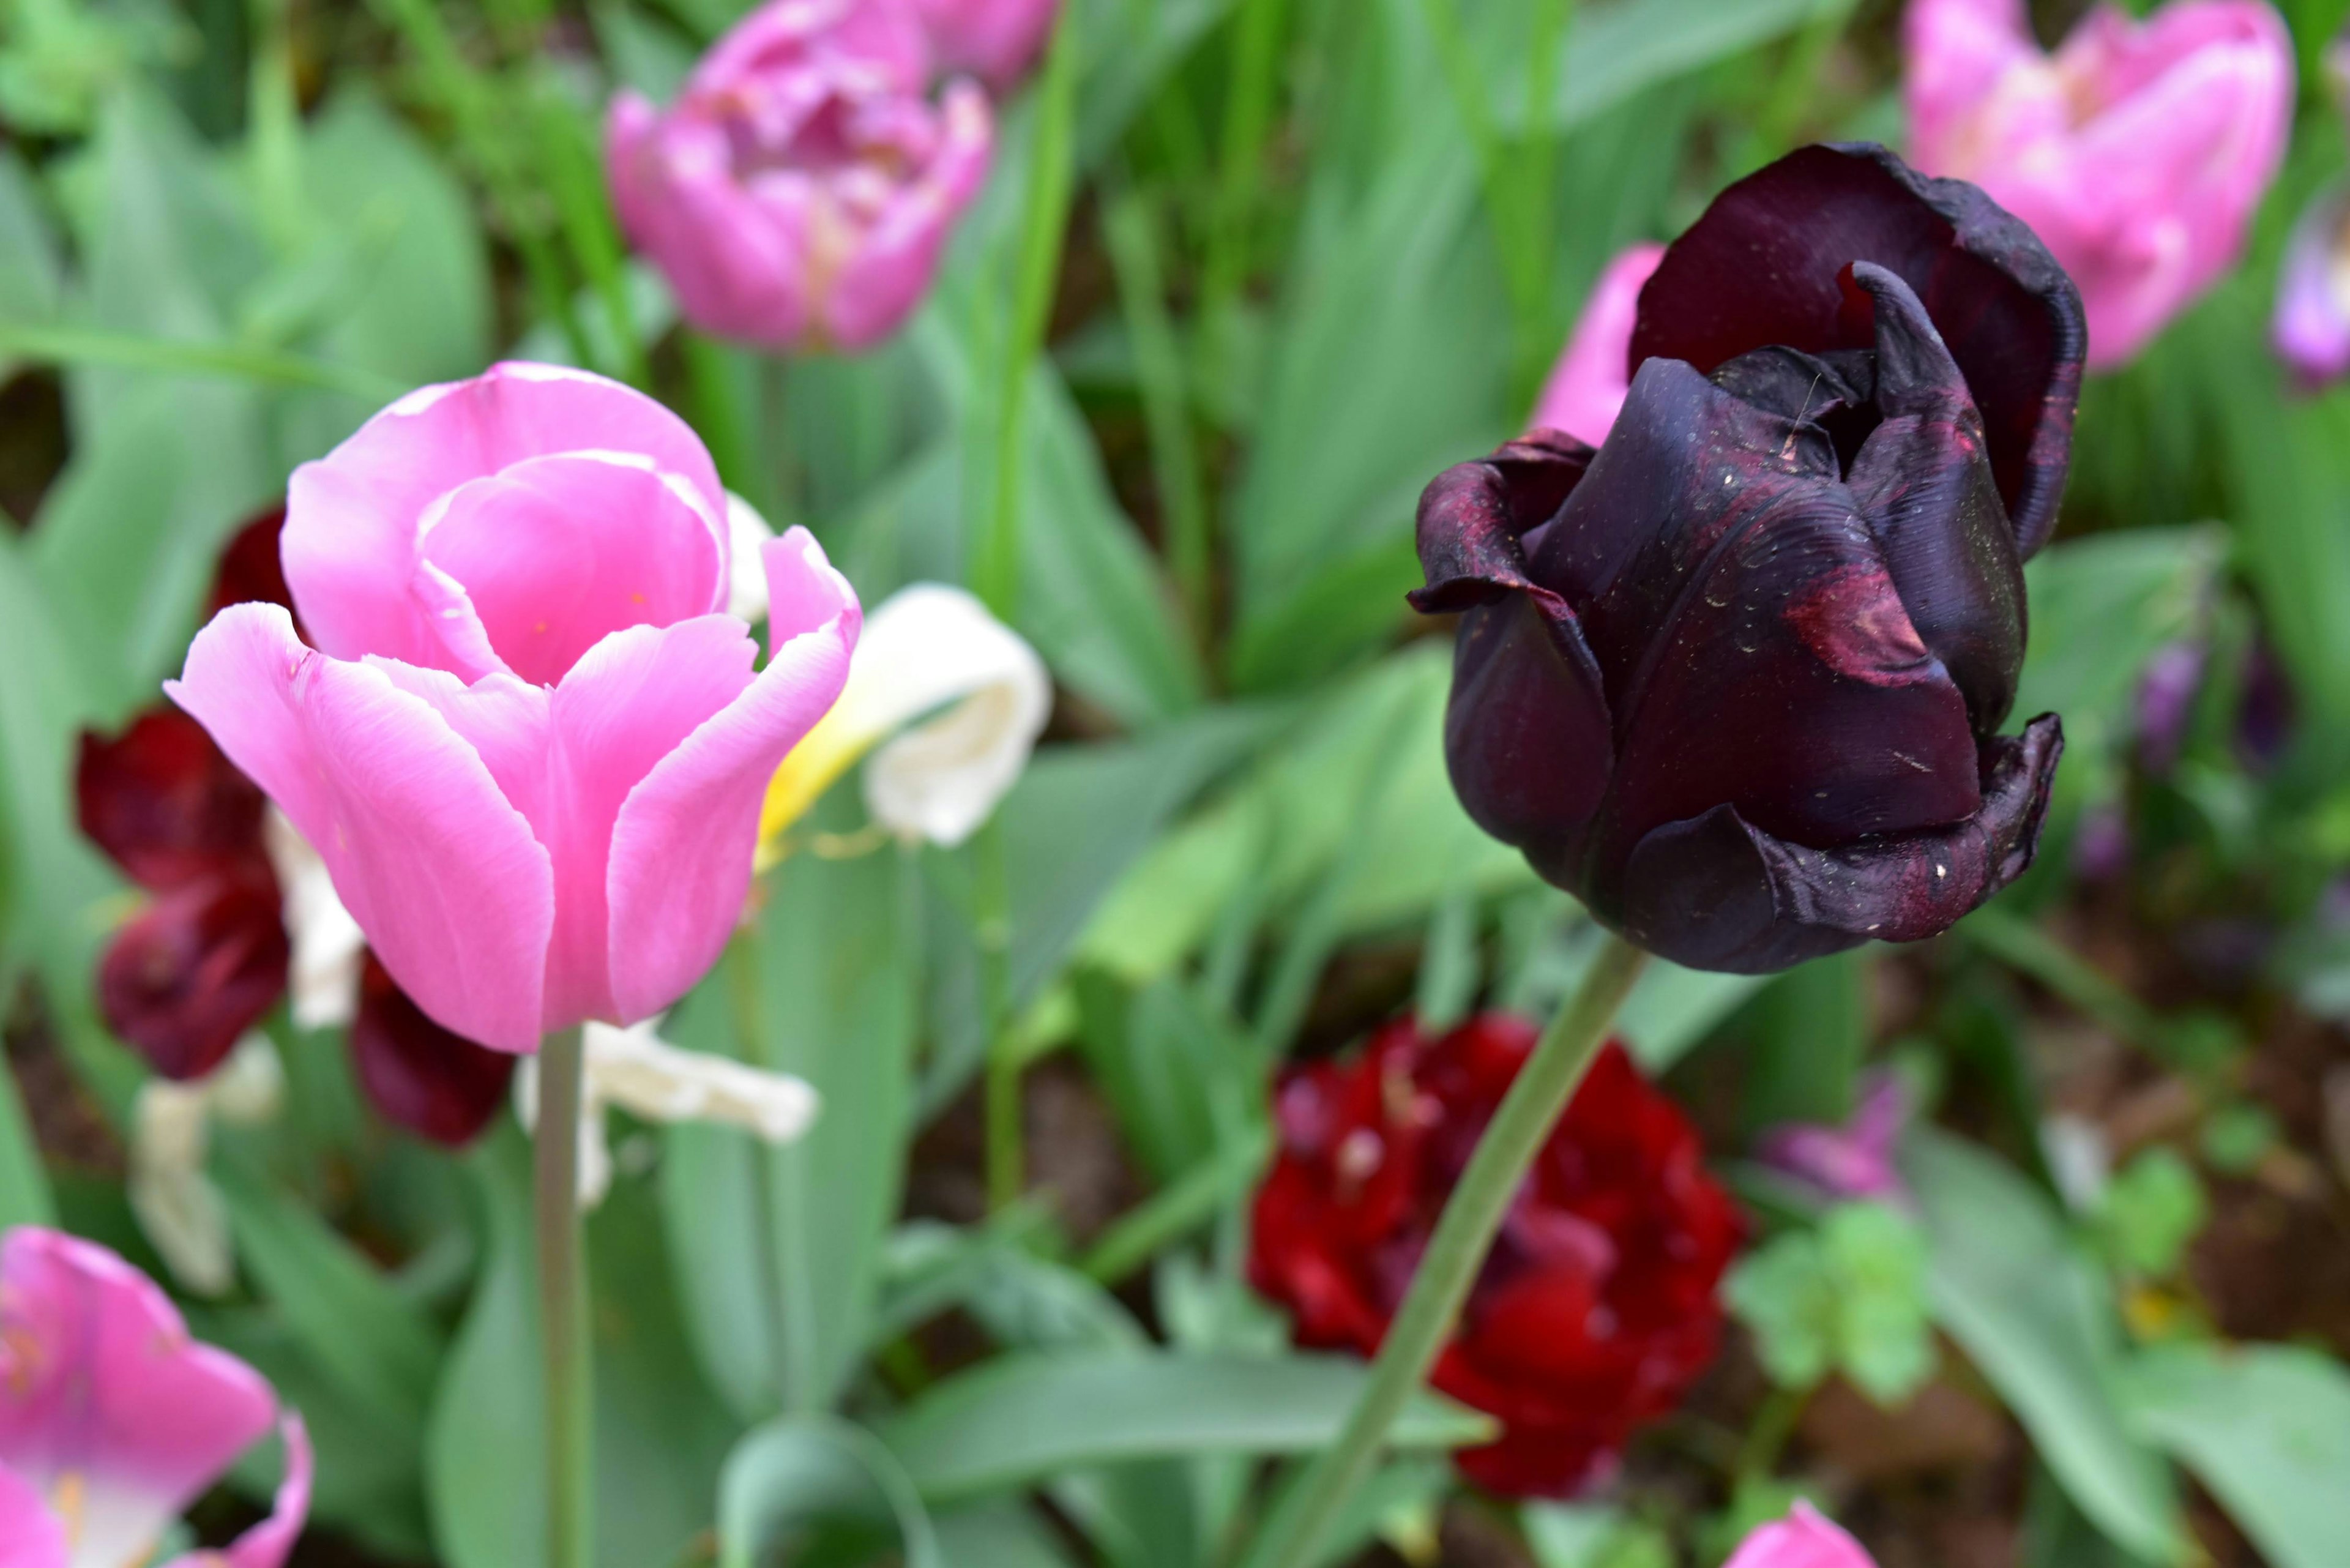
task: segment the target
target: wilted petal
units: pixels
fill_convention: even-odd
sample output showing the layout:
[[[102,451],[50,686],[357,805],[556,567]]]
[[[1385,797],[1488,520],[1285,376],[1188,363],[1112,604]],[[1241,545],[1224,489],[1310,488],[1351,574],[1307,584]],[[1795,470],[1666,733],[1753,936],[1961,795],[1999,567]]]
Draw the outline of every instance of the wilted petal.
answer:
[[[755,626],[767,617],[768,591],[763,551],[765,545],[775,536],[773,528],[748,501],[730,491],[726,496],[725,525],[728,533],[730,570],[725,612],[748,625]]]
[[[286,992],[289,953],[276,887],[265,869],[238,869],[197,880],[165,893],[116,931],[100,961],[96,984],[100,1012],[112,1032],[135,1047],[160,1074],[182,1080],[208,1075]]]
[[[763,547],[770,585],[770,661],[731,703],[696,728],[629,791],[611,831],[608,878],[610,996],[624,1023],[645,1018],[674,1002],[715,961],[737,919],[751,877],[764,788],[783,759],[836,701],[847,679],[861,620],[856,596],[806,529],[795,528]]]
[[[283,923],[290,942],[288,989],[291,1016],[296,1026],[309,1031],[348,1024],[357,1004],[360,964],[365,950],[365,936],[340,900],[325,861],[280,809],[272,806],[264,822],[264,843],[283,897]]]
[[[286,611],[251,604],[225,610],[195,638],[183,677],[166,690],[209,729],[230,757],[267,792],[327,861],[340,898],[405,990],[439,1022],[506,1050],[536,1047],[555,894],[549,858],[476,753],[437,710],[372,665],[347,663],[309,650],[294,639]]]
[[[768,786],[761,820],[762,857],[776,854],[776,840],[847,767],[878,744],[865,777],[867,805],[876,820],[901,836],[952,846],[978,828],[1017,780],[1051,711],[1052,680],[1035,650],[961,587],[917,583],[890,597],[865,621],[839,701],[785,760]]]
[[[1765,973],[1873,940],[1914,940],[1938,934],[2028,869],[2037,845],[2062,742],[2061,726],[2052,714],[2029,723],[2022,738],[1986,742],[1981,811],[1954,826],[1863,839],[1845,848],[1817,850],[1773,837],[1747,824],[1729,805],[1656,829],[1635,848],[1625,875],[1618,924],[1631,939],[1679,964],[1733,972]]]
[[[1847,1533],[1818,1513],[1808,1502],[1798,1501],[1788,1519],[1762,1526],[1749,1535],[1722,1568],[1876,1568],[1873,1560]]]
[[[130,1162],[125,1195],[141,1231],[180,1285],[199,1296],[224,1296],[235,1283],[234,1254],[223,1197],[205,1173],[211,1112],[203,1086],[155,1078],[143,1083],[132,1106]]]
[[[1653,355],[1686,360],[1704,373],[1752,349],[1775,344],[1811,353],[1873,347],[1870,317],[1850,309],[1840,278],[1854,261],[1873,262],[1901,277],[1922,301],[1965,379],[1983,419],[1991,465],[2021,556],[2028,557],[2053,531],[2068,459],[2085,334],[2078,292],[2030,230],[1969,183],[1920,176],[1879,147],[1806,147],[1729,188],[1672,247],[1644,291],[1631,349],[1635,364]]]
[[[512,1054],[486,1049],[440,1026],[417,1007],[378,961],[367,954],[348,1041],[355,1076],[370,1104],[384,1118],[417,1136],[450,1147],[463,1147],[481,1133],[508,1093],[516,1059]]]
[[[151,1282],[109,1251],[55,1231],[27,1227],[11,1231],[0,1246],[0,1466],[53,1499],[71,1495],[78,1509],[74,1562],[109,1565],[141,1562],[172,1520],[276,1419],[276,1402],[266,1383],[240,1361],[192,1341],[177,1311]]]
[[[109,740],[86,731],[81,737],[75,779],[79,828],[135,881],[153,890],[176,887],[251,857],[257,844],[265,802],[260,791],[230,763],[200,723],[177,709],[159,706],[143,712],[120,734]]]

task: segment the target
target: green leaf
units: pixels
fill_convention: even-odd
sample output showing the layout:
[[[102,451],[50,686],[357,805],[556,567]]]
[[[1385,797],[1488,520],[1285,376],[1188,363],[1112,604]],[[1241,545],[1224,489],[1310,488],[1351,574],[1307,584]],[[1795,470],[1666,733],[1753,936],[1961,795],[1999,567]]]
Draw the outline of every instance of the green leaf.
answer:
[[[1050,1529],[1029,1510],[1014,1502],[993,1502],[960,1508],[939,1515],[934,1522],[941,1552],[949,1563],[983,1565],[988,1568],[1070,1568],[1070,1560]]]
[[[1844,0],[1746,0],[1731,6],[1707,0],[1620,0],[1619,4],[1590,7],[1578,16],[1565,40],[1565,65],[1549,118],[1553,131],[1569,130],[1659,83],[1704,68],[1792,33],[1842,4]],[[1522,93],[1501,115],[1513,126],[1524,123]]]
[[[62,269],[57,240],[42,208],[34,178],[15,148],[0,149],[0,319],[19,324],[46,320],[56,311],[62,288]]]
[[[1003,1356],[940,1384],[879,1429],[927,1500],[951,1501],[1024,1485],[1068,1469],[1139,1459],[1218,1453],[1290,1454],[1312,1451],[1333,1440],[1367,1371],[1360,1363],[1338,1356],[1202,1356],[1113,1351]],[[1432,1394],[1422,1394],[1398,1421],[1390,1439],[1399,1448],[1456,1448],[1490,1439],[1491,1420]]]
[[[2207,1220],[2210,1205],[2201,1182],[2187,1160],[2171,1148],[2158,1146],[2143,1151],[2112,1179],[2104,1191],[2097,1218],[2099,1234],[2115,1263],[2126,1272],[2160,1279],[2178,1268],[2186,1250]]]
[[[2344,1480],[2350,1475],[2350,1376],[2338,1362],[2317,1351],[2276,1345],[2230,1347],[2181,1345],[2145,1352],[2131,1370],[2130,1411],[2137,1427],[2197,1474],[2274,1568],[2337,1568],[2344,1559]]]
[[[223,1161],[215,1171],[240,1256],[259,1290],[284,1319],[306,1355],[352,1400],[406,1428],[409,1442],[420,1438],[443,1356],[440,1336],[429,1319],[357,1250],[309,1208],[230,1161]]]
[[[849,1522],[894,1536],[908,1568],[946,1568],[947,1562],[922,1503],[895,1457],[869,1433],[847,1422],[821,1417],[796,1417],[774,1421],[746,1435],[727,1460],[718,1490],[722,1568],[750,1568],[773,1560],[796,1560],[808,1537]]]
[[[2116,1542],[2154,1563],[2180,1562],[2185,1549],[2175,1499],[2160,1458],[2129,1428],[2120,1400],[2121,1334],[2106,1280],[2070,1241],[2051,1202],[2026,1180],[1991,1157],[1950,1137],[1920,1129],[1913,1133],[1904,1151],[1903,1171],[1919,1203],[1931,1250],[1928,1293],[1937,1317],[2024,1425],[2040,1454],[2084,1512]]]

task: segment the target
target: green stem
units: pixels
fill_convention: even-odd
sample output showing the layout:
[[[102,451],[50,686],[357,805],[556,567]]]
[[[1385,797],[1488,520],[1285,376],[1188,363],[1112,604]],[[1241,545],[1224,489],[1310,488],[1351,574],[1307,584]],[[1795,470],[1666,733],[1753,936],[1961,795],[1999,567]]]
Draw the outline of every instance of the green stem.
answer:
[[[1011,328],[1004,348],[993,504],[972,564],[973,588],[994,615],[1007,622],[1015,622],[1019,560],[1020,454],[1031,367],[1043,349],[1056,286],[1075,173],[1075,124],[1078,57],[1076,7],[1068,7],[1056,25],[1039,91],[1035,131],[1023,221]]]
[[[1374,1466],[1388,1428],[1436,1362],[1523,1178],[1607,1037],[1608,1027],[1648,960],[1646,952],[1610,936],[1578,990],[1544,1031],[1483,1135],[1447,1203],[1358,1399],[1335,1445],[1317,1458],[1284,1500],[1243,1561],[1243,1568],[1305,1568],[1342,1509]]]
[[[1205,1158],[1116,1221],[1080,1261],[1080,1271],[1104,1285],[1115,1285],[1135,1272],[1162,1250],[1211,1221],[1231,1199],[1251,1187],[1263,1168],[1270,1151],[1270,1137],[1260,1131]]]
[[[578,1190],[578,1147],[584,1074],[582,1031],[576,1027],[546,1036],[538,1057],[538,1105],[535,1143],[536,1212],[546,1398],[548,1515],[546,1568],[593,1568],[591,1363],[585,1320],[585,1280]]]

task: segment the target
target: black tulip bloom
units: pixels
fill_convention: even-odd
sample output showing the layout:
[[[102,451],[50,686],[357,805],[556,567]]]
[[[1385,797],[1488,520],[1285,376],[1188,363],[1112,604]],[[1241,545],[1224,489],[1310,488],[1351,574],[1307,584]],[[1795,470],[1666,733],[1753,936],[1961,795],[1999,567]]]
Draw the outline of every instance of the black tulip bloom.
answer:
[[[1544,430],[1438,477],[1420,501],[1421,610],[1463,612],[1446,735],[1451,778],[1471,815],[1635,942],[1695,968],[1764,973],[1872,940],[1911,940],[1938,934],[2022,872],[2035,847],[2063,737],[2054,714],[2002,737],[2025,650],[2022,563],[2054,530],[2086,337],[2077,291],[2030,231],[1967,183],[1919,176],[1879,147],[1805,148],[1731,188],[1670,250],[1641,296],[1628,399],[1600,450]]]

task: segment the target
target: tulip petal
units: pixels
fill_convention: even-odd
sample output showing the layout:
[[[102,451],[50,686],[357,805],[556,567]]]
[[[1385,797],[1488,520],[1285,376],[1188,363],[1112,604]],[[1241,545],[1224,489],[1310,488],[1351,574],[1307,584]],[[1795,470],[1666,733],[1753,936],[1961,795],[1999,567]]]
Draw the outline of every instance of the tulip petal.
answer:
[[[0,1469],[0,1568],[71,1568],[62,1524],[36,1487],[5,1469]]]
[[[593,1020],[618,1021],[611,965],[613,954],[659,936],[619,917],[608,903],[615,851],[615,826],[630,794],[707,722],[728,708],[752,683],[756,648],[743,623],[726,615],[711,615],[665,627],[634,627],[604,639],[577,661],[553,695],[551,773],[546,800],[532,811],[533,825],[553,857],[557,915],[547,960],[546,1029]],[[680,865],[665,868],[681,899],[723,906],[730,923],[741,896],[714,890]]]
[[[177,710],[160,705],[140,714],[122,733],[109,740],[86,731],[80,740],[75,784],[80,829],[138,884],[155,891],[175,887],[250,857],[265,803],[259,790],[230,763],[198,722]]]
[[[1937,323],[1983,418],[1991,462],[2021,556],[2030,556],[2053,531],[2072,440],[2072,416],[2087,339],[2079,293],[2032,231],[1970,184],[1920,176],[1882,148],[1855,144],[1804,148],[1729,188],[1670,249],[1643,292],[1628,361],[1633,368],[1652,356],[1685,360],[1704,373],[1752,349],[1776,344],[1812,353],[1872,347],[1868,319],[1849,308],[1840,278],[1849,263],[1874,262],[1907,281]]]
[[[334,889],[332,877],[324,861],[283,813],[273,806],[265,823],[264,844],[283,896],[283,924],[291,948],[287,985],[291,1015],[297,1028],[314,1031],[349,1023],[356,1006],[361,961],[365,953],[365,937]]]
[[[1816,1511],[1808,1502],[1797,1501],[1788,1519],[1763,1525],[1748,1536],[1722,1568],[1876,1568],[1873,1560],[1848,1534]]]
[[[664,625],[715,611],[723,603],[728,545],[725,524],[684,476],[657,470],[646,459],[620,452],[577,452],[524,461],[463,484],[441,499],[421,531],[421,556],[459,585],[504,667],[535,684],[552,685],[593,645],[609,633],[637,624]]]
[[[369,1101],[384,1118],[421,1137],[454,1148],[465,1147],[484,1129],[507,1094],[517,1060],[512,1054],[488,1050],[439,1025],[422,1012],[372,955],[368,955],[359,979],[358,1002],[348,1037],[354,1074]]]
[[[1877,314],[1876,399],[1885,421],[1868,435],[1846,480],[1883,552],[1893,582],[1918,633],[1965,696],[1975,732],[1994,732],[2012,705],[2024,652],[2024,584],[1987,460],[1981,421],[1959,370],[1917,297],[1898,276],[1865,262],[1854,267],[1855,283],[1873,297]]]
[[[1911,941],[1937,935],[2022,874],[2034,855],[2064,740],[2055,716],[2042,715],[2018,739],[1994,739],[1983,747],[1982,809],[1969,820],[1939,829],[1864,839],[1840,849],[1816,850],[1779,839],[1751,826],[1728,805],[1650,832],[1631,856],[1615,922],[1636,941],[1680,964],[1731,972],[1766,973],[1870,940]]]
[[[473,379],[421,388],[380,411],[325,458],[298,467],[292,476],[281,549],[286,575],[305,625],[320,649],[343,660],[372,653],[416,665],[443,665],[442,642],[411,591],[421,520],[436,499],[473,480],[533,458],[588,450],[644,454],[659,471],[681,476],[705,503],[710,517],[723,515],[723,493],[707,451],[685,421],[646,395],[584,370],[508,361]]]
[[[1627,391],[1630,371],[1625,359],[1637,315],[1639,293],[1665,253],[1663,245],[1641,243],[1618,254],[1601,274],[1586,302],[1570,339],[1544,385],[1531,422],[1534,427],[1556,429],[1595,444],[1606,439]]]
[[[139,1563],[172,1520],[276,1419],[276,1401],[267,1384],[241,1361],[190,1339],[179,1313],[152,1282],[109,1251],[57,1232],[26,1226],[11,1231],[0,1246],[0,1467],[41,1492],[78,1497],[76,1562]]]
[[[217,1066],[286,992],[290,954],[276,888],[265,867],[239,867],[182,886],[159,898],[117,931],[100,961],[97,987],[101,1012],[110,1029],[139,1050],[158,1073],[179,1081],[202,1077]]]
[[[424,1010],[445,1025],[500,1049],[530,1050],[537,1044],[554,898],[552,864],[520,811],[504,797],[484,760],[433,706],[394,680],[383,663],[348,663],[302,647],[284,609],[250,604],[222,612],[194,639],[182,680],[166,685],[172,698],[206,725],[232,760],[267,792],[327,861],[338,893],[379,954]]]
[[[1645,364],[1612,438],[1544,539],[1536,573],[1555,582],[1554,562],[1596,592],[1581,617],[1606,680],[1618,747],[1607,838],[1627,850],[1653,828],[1727,802],[1764,830],[1804,843],[1842,843],[1862,834],[1905,831],[1961,820],[1978,809],[1975,745],[1961,697],[1912,627],[1875,541],[1835,477],[1835,457],[1824,431],[1738,400],[1673,360]],[[1624,556],[1617,499],[1628,493],[1650,500],[1636,515],[1649,535]],[[1596,867],[1604,885],[1616,868]]]
[[[2276,350],[2306,387],[2323,387],[2350,373],[2350,187],[2337,182],[2314,199],[2294,224],[2280,275],[2270,337]]]
[[[805,529],[795,528],[762,548],[769,570],[771,658],[747,689],[665,756],[629,793],[610,835],[610,993],[624,1023],[647,1017],[678,999],[720,955],[748,888],[764,787],[784,758],[836,701],[847,676],[861,619],[855,594]]]
[[[314,1454],[305,1424],[297,1414],[288,1411],[279,1425],[286,1464],[269,1517],[244,1532],[224,1550],[200,1551],[173,1559],[163,1568],[282,1568],[292,1552],[307,1517],[314,1473]]]
[[[951,227],[984,182],[993,153],[993,123],[984,93],[972,82],[951,82],[939,108],[938,148],[916,176],[897,189],[861,238],[854,254],[828,281],[818,304],[827,339],[833,346],[851,350],[872,346],[898,327],[928,290]]]

